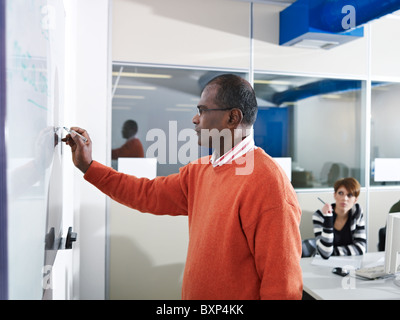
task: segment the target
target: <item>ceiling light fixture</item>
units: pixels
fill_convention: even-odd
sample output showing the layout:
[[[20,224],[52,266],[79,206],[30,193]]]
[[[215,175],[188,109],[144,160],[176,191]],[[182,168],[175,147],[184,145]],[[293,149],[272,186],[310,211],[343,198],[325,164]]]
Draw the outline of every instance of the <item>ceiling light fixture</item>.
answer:
[[[176,107],[184,107],[188,108],[189,107],[194,109],[196,106],[195,104],[186,104],[182,103],[180,104],[176,104]]]
[[[157,88],[153,86],[143,86],[127,85],[119,85],[118,84],[117,89],[125,89],[142,90],[156,90]]]
[[[129,106],[112,106],[112,109],[115,110],[130,110],[133,109]]]
[[[114,95],[113,99],[114,98],[127,99],[143,99],[146,97],[142,96],[126,95]]]
[[[254,84],[264,84],[281,85],[285,85],[283,86],[291,85],[292,83],[287,81],[273,80],[254,80]]]
[[[122,77],[130,77],[149,78],[168,79],[172,78],[172,76],[167,74],[155,74],[143,73],[125,72],[112,72],[112,76],[118,76],[120,75]]]
[[[192,112],[194,113],[195,111],[191,109],[179,108],[167,108],[164,110],[169,111],[171,111],[176,112],[174,111],[183,112],[181,111],[186,112]]]

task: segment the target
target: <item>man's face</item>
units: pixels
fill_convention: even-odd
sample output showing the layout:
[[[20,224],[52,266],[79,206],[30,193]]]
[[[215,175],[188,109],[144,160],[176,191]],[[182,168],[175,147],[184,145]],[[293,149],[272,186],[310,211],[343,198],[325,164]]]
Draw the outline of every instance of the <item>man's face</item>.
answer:
[[[124,123],[122,130],[122,134],[123,138],[128,139],[130,136],[130,134],[128,126],[125,124]]]
[[[214,136],[220,135],[221,132],[224,133],[230,132],[228,125],[230,114],[230,110],[209,110],[212,109],[223,109],[219,105],[215,104],[214,99],[217,92],[217,87],[214,85],[205,88],[200,98],[198,105],[199,114],[197,114],[193,117],[192,121],[195,126],[195,130],[198,136],[198,144],[207,147],[218,147],[213,145],[212,138]],[[222,142],[223,139],[218,138],[218,141]]]

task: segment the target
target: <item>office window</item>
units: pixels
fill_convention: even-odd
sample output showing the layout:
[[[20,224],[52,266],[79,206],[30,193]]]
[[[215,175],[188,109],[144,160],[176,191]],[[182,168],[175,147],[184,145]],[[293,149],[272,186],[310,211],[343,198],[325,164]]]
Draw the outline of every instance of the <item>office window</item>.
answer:
[[[180,167],[197,158],[209,154],[210,150],[198,146],[197,138],[192,120],[197,111],[196,107],[199,100],[202,89],[207,82],[217,75],[223,73],[235,73],[243,77],[248,78],[245,72],[213,70],[201,70],[177,68],[138,66],[118,63],[114,63],[113,68],[112,87],[112,148],[119,148],[124,144],[125,140],[121,133],[123,124],[127,120],[135,120],[138,126],[138,132],[136,136],[142,143],[145,157],[157,157],[157,175],[163,176],[178,172]],[[117,169],[117,160],[112,160],[113,167]]]
[[[398,118],[395,116],[399,114],[398,102],[400,99],[400,84],[387,82],[373,82],[371,94],[371,174],[370,183],[372,186],[391,185],[400,185],[400,149],[397,142],[400,141],[400,127],[398,123]]]
[[[365,151],[362,142],[364,138],[363,129],[362,100],[365,83],[359,80],[326,79],[311,77],[276,75],[256,73],[254,77],[254,85],[259,105],[259,115],[254,127],[256,144],[260,146],[273,157],[290,157],[292,166],[291,171],[292,184],[296,188],[321,188],[332,187],[334,182],[341,177],[353,176],[363,185]]]

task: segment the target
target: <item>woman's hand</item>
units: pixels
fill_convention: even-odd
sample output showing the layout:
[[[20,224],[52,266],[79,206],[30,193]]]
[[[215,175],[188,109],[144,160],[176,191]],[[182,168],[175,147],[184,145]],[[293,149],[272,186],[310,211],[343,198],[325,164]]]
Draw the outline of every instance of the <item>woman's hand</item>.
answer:
[[[332,209],[331,205],[327,203],[323,206],[321,212],[322,210],[323,215],[327,216],[332,215],[333,210]]]

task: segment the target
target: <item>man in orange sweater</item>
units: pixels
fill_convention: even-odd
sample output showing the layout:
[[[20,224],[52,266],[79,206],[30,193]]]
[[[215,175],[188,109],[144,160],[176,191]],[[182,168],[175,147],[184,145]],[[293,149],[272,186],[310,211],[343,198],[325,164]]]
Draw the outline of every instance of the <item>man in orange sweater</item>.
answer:
[[[189,244],[182,288],[182,299],[302,299],[302,274],[299,262],[301,257],[301,241],[299,227],[301,212],[296,195],[285,173],[275,161],[260,148],[255,147],[252,135],[248,133],[256,119],[257,105],[253,89],[247,81],[235,75],[221,75],[211,80],[204,88],[198,106],[198,113],[193,120],[200,144],[213,147],[213,155],[199,159],[181,168],[179,173],[153,179],[140,178],[120,173],[91,159],[91,139],[86,131],[77,127],[72,128],[87,138],[87,143],[73,133],[64,139],[71,147],[74,164],[84,173],[84,178],[116,201],[143,212],[173,215],[188,215],[189,227]],[[215,132],[225,132],[218,136]]]

